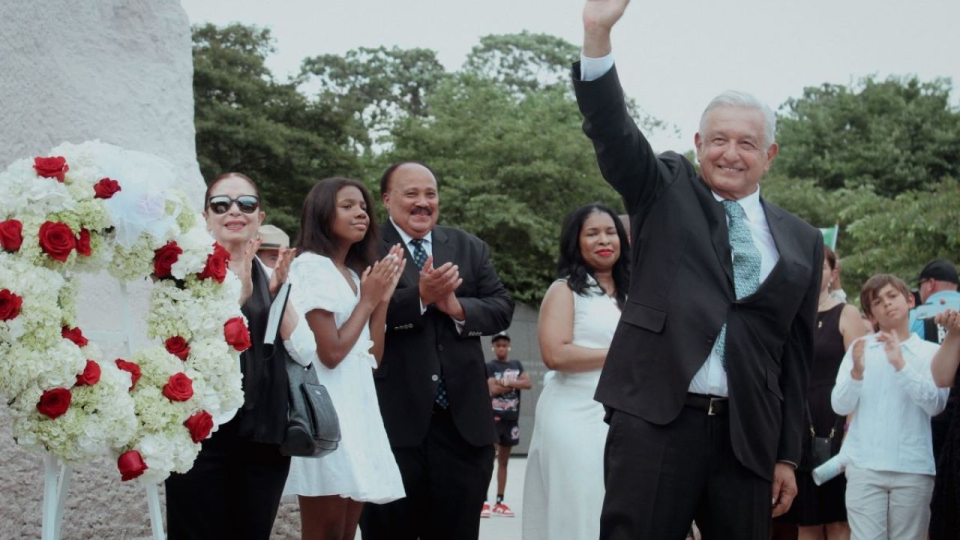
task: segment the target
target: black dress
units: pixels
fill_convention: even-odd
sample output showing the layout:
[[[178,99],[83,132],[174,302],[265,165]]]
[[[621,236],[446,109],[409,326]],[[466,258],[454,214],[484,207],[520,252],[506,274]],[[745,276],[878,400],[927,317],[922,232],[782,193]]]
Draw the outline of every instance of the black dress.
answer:
[[[831,309],[818,313],[815,334],[814,358],[810,373],[807,396],[810,414],[817,437],[828,437],[834,429],[834,454],[838,451],[843,435],[845,418],[834,413],[831,403],[831,393],[836,381],[838,370],[845,353],[843,338],[839,328],[840,318],[845,305],[841,303]],[[821,486],[816,486],[810,472],[812,468],[809,463],[801,463],[797,473],[798,494],[793,503],[790,511],[784,517],[784,521],[796,523],[800,526],[814,526],[847,521],[845,502],[846,479],[842,474]],[[804,448],[809,447],[811,436],[808,425],[805,431]]]
[[[252,270],[253,292],[241,310],[247,319],[252,346],[240,356],[245,402],[233,419],[222,425],[209,439],[205,440],[192,469],[184,474],[172,474],[166,482],[168,536],[169,540],[227,538],[236,539],[267,540],[271,532],[290,465],[290,458],[279,453],[286,422],[288,395],[286,369],[287,355],[282,345],[275,348],[264,346],[264,337],[271,302],[266,273],[255,260]]]

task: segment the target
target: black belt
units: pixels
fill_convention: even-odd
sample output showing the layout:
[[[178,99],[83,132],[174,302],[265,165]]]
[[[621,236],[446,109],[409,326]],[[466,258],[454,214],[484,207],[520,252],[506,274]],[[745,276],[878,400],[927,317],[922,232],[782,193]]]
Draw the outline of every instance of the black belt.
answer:
[[[706,411],[709,416],[713,416],[726,414],[728,410],[729,402],[728,398],[698,394],[688,393],[685,400],[685,406],[701,410]]]

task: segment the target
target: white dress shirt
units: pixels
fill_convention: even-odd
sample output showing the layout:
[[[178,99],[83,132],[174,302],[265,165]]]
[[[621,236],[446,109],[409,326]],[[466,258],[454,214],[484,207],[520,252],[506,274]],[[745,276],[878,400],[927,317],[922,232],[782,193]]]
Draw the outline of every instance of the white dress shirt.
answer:
[[[851,378],[853,346],[848,350],[839,368],[836,383],[831,395],[832,407],[837,414],[844,415],[855,413],[841,451],[855,468],[882,471],[935,475],[930,419],[944,410],[949,396],[949,388],[938,389],[933,380],[930,365],[939,345],[922,340],[916,333],[900,344],[905,365],[898,373],[889,362],[882,343],[876,340],[877,334],[866,336],[863,379],[858,381]]]

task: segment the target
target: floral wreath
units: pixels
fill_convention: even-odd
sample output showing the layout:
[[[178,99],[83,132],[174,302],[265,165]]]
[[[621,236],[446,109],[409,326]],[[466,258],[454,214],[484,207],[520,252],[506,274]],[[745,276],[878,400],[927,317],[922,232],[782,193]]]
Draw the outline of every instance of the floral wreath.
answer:
[[[203,441],[244,402],[238,354],[250,346],[249,332],[238,305],[241,284],[227,268],[230,253],[215,243],[180,191],[173,189],[176,176],[169,163],[157,157],[94,141],[55,147],[48,157],[18,160],[0,175],[0,328],[0,395],[11,411],[16,442],[27,449],[44,450],[73,466],[109,451],[115,453],[121,478],[159,484],[173,471],[184,473],[191,468]],[[147,334],[156,341],[128,358],[104,360],[101,352],[76,326],[76,310],[80,286],[78,274],[105,270],[122,282],[154,278],[147,320]]]

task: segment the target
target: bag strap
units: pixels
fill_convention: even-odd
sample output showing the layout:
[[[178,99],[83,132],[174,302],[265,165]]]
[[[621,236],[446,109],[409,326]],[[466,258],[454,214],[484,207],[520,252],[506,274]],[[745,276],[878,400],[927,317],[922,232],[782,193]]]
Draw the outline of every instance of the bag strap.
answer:
[[[281,323],[289,297],[291,286],[292,285],[288,282],[282,284],[270,307],[268,319],[264,336],[265,356],[268,358],[272,357],[276,347],[276,342],[279,338],[279,331]],[[268,349],[270,354],[266,354]]]

